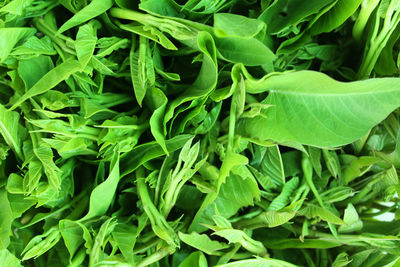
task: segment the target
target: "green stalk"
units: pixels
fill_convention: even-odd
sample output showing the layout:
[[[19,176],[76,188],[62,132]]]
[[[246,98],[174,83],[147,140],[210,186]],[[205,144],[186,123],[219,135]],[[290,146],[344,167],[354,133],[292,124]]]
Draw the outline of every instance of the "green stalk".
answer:
[[[361,41],[364,31],[365,28],[372,13],[380,2],[380,0],[364,0],[361,5],[360,13],[359,14],[354,25],[352,33],[355,40],[359,42]]]
[[[68,53],[72,55],[76,55],[76,51],[72,49],[74,41],[72,39],[61,34],[58,34],[45,23],[43,19],[37,19],[33,22],[35,26],[35,27],[44,34],[46,35],[60,47],[63,51]]]
[[[389,6],[385,16],[383,26],[379,34],[377,34],[380,23],[380,18],[378,12],[376,15],[376,20],[374,29],[369,46],[369,47],[363,60],[358,73],[357,76],[358,79],[364,79],[369,77],[382,51],[386,45],[389,39],[399,24],[400,20],[400,12],[398,5],[400,1],[392,1]]]
[[[158,251],[138,262],[136,266],[139,267],[143,267],[148,266],[159,261],[163,258],[170,254],[170,249],[167,247],[165,247],[158,250]]]
[[[138,194],[142,202],[144,211],[148,216],[150,220],[153,231],[155,232],[157,236],[164,240],[170,245],[174,247],[178,247],[180,242],[178,236],[155,206],[152,201],[149,194],[146,183],[144,178],[137,178],[137,186]]]

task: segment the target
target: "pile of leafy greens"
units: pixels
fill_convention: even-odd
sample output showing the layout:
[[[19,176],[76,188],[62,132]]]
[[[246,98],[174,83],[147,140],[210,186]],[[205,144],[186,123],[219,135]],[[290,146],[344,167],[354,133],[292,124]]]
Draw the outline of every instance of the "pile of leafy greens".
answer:
[[[196,267],[219,266],[283,266],[400,266],[400,180],[400,81],[399,74],[400,0],[141,0],[0,0],[0,266],[113,266]]]

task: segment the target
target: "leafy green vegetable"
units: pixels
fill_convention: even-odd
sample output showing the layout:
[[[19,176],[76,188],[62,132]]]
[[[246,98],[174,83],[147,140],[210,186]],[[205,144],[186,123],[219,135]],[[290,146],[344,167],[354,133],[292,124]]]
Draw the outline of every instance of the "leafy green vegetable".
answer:
[[[400,226],[399,218],[400,171],[400,0],[190,0],[186,1],[168,0],[5,0],[0,2],[0,266],[70,266],[160,266],[176,267],[239,266],[349,266],[399,266]]]

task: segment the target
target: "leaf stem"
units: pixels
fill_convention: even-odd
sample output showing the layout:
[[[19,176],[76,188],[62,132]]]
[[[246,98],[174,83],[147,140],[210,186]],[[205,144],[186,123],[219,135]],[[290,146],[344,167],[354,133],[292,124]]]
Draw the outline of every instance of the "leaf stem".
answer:
[[[165,247],[158,250],[158,251],[138,262],[136,266],[139,267],[144,267],[152,264],[159,261],[163,258],[170,254],[170,249],[167,247]]]

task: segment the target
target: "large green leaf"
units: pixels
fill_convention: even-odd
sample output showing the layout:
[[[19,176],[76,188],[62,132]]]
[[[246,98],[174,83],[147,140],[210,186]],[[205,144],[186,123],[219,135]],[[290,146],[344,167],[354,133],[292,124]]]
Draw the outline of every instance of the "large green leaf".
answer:
[[[268,97],[262,102],[273,106],[265,111],[265,117],[260,116],[239,121],[238,126],[239,133],[264,140],[270,139],[279,142],[285,142],[289,141],[321,147],[333,147],[348,144],[364,136],[369,130],[380,122],[394,110],[400,106],[400,78],[379,78],[347,83],[337,81],[324,74],[312,71],[300,71],[266,76],[258,81],[250,78],[246,81],[246,88],[249,93],[269,92]]]

